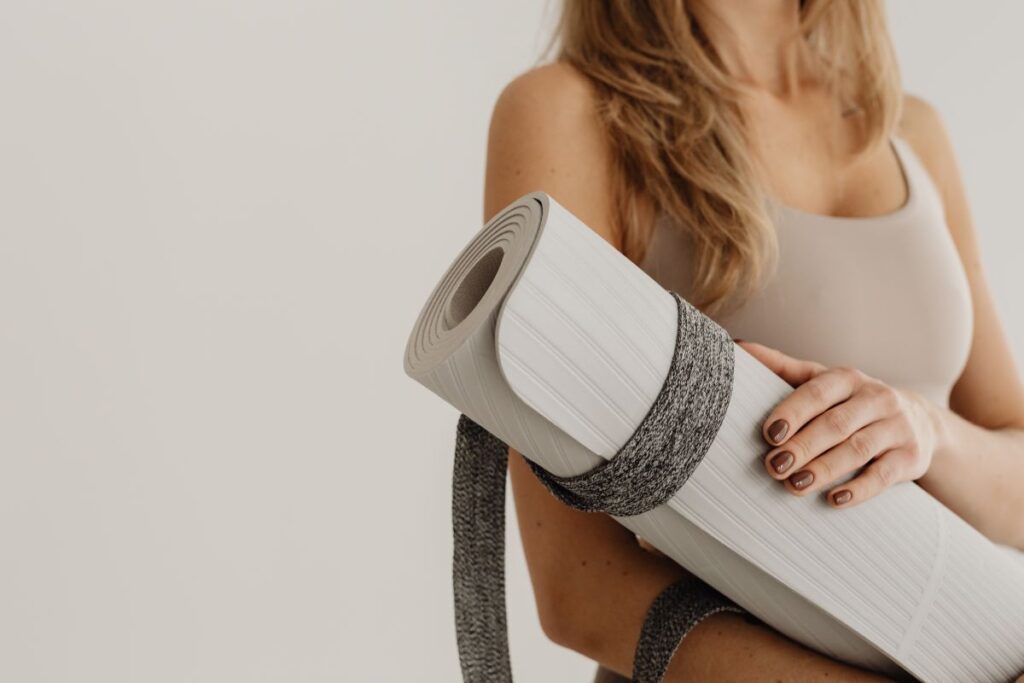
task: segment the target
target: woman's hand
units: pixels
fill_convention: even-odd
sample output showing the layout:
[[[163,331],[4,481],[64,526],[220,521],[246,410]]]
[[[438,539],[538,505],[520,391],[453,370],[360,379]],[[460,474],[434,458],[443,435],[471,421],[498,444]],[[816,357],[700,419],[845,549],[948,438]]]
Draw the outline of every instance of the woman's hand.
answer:
[[[774,446],[763,459],[770,476],[784,482],[785,488],[798,497],[831,487],[826,498],[833,507],[848,507],[866,501],[894,484],[921,478],[929,468],[938,438],[937,418],[931,403],[914,392],[896,389],[853,368],[827,368],[819,363],[791,358],[777,350],[755,343],[740,341],[739,345],[796,389],[772,410],[762,427],[765,439]],[[861,472],[845,483],[837,484],[838,480],[863,468]]]

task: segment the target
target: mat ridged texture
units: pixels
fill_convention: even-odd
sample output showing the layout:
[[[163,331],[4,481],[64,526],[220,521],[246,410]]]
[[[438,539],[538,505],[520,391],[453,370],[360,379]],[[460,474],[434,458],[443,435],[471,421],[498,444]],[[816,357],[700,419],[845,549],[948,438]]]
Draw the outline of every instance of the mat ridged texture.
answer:
[[[681,488],[703,458],[721,426],[731,398],[735,347],[728,333],[673,292],[679,312],[674,356],[660,393],[630,439],[613,458],[576,477],[556,477],[528,459],[535,474],[559,500],[577,509],[625,516],[638,515],[660,506]],[[504,508],[508,445],[463,414],[458,421],[453,478],[453,579],[458,647],[464,682],[511,682],[504,590]],[[660,681],[683,637],[703,618],[721,611],[743,612],[733,602],[699,580],[690,578],[671,584],[653,603],[645,618],[634,659],[634,680],[640,683]]]

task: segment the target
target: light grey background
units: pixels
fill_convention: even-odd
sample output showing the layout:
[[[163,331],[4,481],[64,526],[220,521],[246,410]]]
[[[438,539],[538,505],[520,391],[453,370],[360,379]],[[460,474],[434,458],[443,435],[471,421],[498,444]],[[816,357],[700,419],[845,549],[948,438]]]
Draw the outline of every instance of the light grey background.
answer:
[[[449,476],[455,412],[401,374],[401,355],[409,328],[432,285],[481,221],[484,148],[490,107],[503,84],[538,58],[555,12],[555,0],[401,2],[38,0],[5,4],[0,15],[0,681],[59,682],[453,681],[457,676],[450,588]],[[1020,4],[894,0],[889,10],[908,90],[933,101],[945,115],[961,160],[992,285],[1018,355],[1024,346],[1024,314],[1013,301],[1022,283],[1021,157],[1024,149]],[[547,642],[537,626],[525,567],[510,514],[509,597],[514,668],[520,681],[589,680],[592,664]]]

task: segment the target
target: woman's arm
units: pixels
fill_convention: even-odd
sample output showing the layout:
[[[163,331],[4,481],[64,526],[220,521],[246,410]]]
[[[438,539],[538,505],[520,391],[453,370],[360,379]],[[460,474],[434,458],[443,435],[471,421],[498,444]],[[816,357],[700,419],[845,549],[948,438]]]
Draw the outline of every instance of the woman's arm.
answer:
[[[803,496],[825,490],[832,505],[843,508],[866,501],[898,482],[914,480],[992,540],[1024,550],[1024,388],[992,301],[982,269],[972,221],[950,141],[938,114],[922,100],[907,98],[902,132],[931,174],[943,198],[947,222],[967,274],[972,296],[974,325],[972,347],[965,367],[951,394],[949,410],[908,391],[895,388],[850,368],[826,368],[812,361],[794,359],[760,345],[743,342],[743,346],[797,388],[772,411],[764,424],[765,439],[774,446],[765,457],[765,468],[792,493]],[[851,480],[835,486],[835,481],[864,466],[864,470]],[[788,427],[775,439],[771,425],[784,422]]]
[[[640,548],[634,535],[608,515],[575,511],[554,498],[534,476],[519,454],[512,450],[509,468],[518,521],[542,628],[552,640],[627,676],[631,673],[634,650],[647,609],[663,588],[688,574],[674,562]],[[538,69],[515,80],[501,95],[494,109],[489,139],[484,211],[486,219],[527,191],[545,190],[618,249],[620,242],[612,224],[610,172],[613,167],[593,107],[589,85],[572,67],[559,64]],[[715,614],[703,620],[684,640],[665,679],[670,681],[807,680],[867,681],[883,679],[841,664],[801,646],[766,627],[734,614]]]

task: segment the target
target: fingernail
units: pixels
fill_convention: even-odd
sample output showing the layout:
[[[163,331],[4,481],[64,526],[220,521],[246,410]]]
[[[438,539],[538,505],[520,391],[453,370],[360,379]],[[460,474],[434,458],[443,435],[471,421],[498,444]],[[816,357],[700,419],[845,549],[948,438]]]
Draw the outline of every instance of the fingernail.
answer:
[[[777,419],[768,427],[768,435],[771,441],[778,443],[784,438],[788,431],[788,423],[782,419]]]
[[[833,494],[833,502],[837,505],[842,505],[848,503],[852,498],[852,492],[848,490],[841,490]]]
[[[808,470],[803,470],[789,477],[789,480],[794,487],[798,489],[803,489],[810,485],[814,481],[814,476],[812,472]]]
[[[777,474],[781,474],[791,467],[795,459],[792,453],[788,451],[784,451],[777,454],[771,458],[771,465]]]

